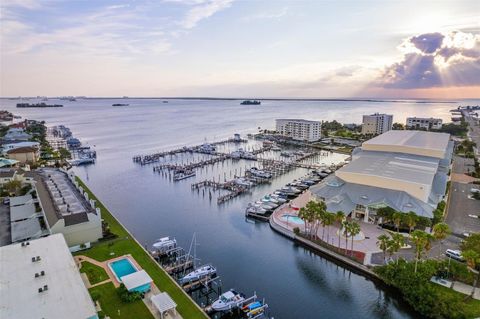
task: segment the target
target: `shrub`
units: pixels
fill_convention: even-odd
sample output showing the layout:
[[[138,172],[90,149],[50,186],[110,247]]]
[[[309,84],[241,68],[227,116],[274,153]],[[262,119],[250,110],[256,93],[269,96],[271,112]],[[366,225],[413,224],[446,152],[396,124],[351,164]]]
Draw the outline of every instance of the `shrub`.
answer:
[[[141,293],[137,292],[129,292],[126,288],[123,282],[117,290],[117,293],[122,301],[122,302],[129,303],[133,302],[137,300],[141,300],[143,298],[142,297]]]
[[[293,231],[295,235],[299,235],[300,234],[300,230],[299,227],[295,227],[294,229],[293,227]]]

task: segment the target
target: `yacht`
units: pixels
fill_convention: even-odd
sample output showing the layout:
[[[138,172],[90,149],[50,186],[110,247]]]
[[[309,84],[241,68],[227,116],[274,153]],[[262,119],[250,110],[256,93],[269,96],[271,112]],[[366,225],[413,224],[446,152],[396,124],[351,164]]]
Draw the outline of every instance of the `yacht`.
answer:
[[[266,178],[271,178],[272,176],[271,174],[261,170],[258,170],[258,169],[254,167],[249,170],[251,174],[257,177]]]
[[[282,187],[281,191],[286,193],[289,194],[298,194],[302,192],[298,189],[293,187]]]
[[[272,194],[269,196],[277,201],[277,202],[282,204],[286,202],[287,200],[284,198],[276,194]]]
[[[211,306],[213,310],[218,311],[224,311],[239,307],[243,302],[245,300],[245,296],[231,289],[231,290],[228,291],[222,294],[217,300],[213,302],[212,306]]]
[[[156,252],[161,253],[165,253],[169,250],[176,248],[176,245],[177,243],[175,238],[171,239],[170,237],[164,237],[159,239],[152,245],[152,246]]]
[[[241,186],[252,187],[254,184],[250,181],[249,181],[244,178],[236,178],[236,179],[232,181],[237,185]]]
[[[180,279],[181,283],[185,283],[202,279],[209,276],[213,276],[216,275],[216,268],[210,265],[206,265],[198,268],[195,270],[189,273]]]
[[[247,209],[247,212],[255,214],[263,215],[264,214],[268,211],[260,206],[255,205],[251,204],[250,203]]]
[[[274,203],[260,201],[256,201],[255,204],[256,207],[260,207],[266,210],[272,210],[277,207],[273,204]]]
[[[262,200],[262,201],[271,202],[277,204],[279,203],[279,201],[272,197],[268,195],[266,195]]]

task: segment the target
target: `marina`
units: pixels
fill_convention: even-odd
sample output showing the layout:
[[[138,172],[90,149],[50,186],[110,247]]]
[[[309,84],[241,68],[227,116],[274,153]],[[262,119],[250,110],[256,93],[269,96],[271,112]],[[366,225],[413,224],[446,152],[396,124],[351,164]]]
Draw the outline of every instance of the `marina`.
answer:
[[[399,297],[397,292],[390,290],[296,244],[274,232],[268,224],[244,216],[247,205],[275,192],[294,180],[307,175],[311,170],[299,167],[292,169],[264,184],[260,184],[221,205],[217,205],[218,189],[209,201],[208,190],[192,191],[190,184],[204,180],[227,181],[244,174],[245,168],[260,167],[258,161],[230,160],[196,169],[196,176],[176,182],[151,171],[155,165],[169,163],[169,156],[156,164],[143,167],[132,162],[133,154],[154,154],[158,149],[165,150],[181,148],[186,145],[200,145],[207,136],[209,141],[229,139],[232,132],[239,132],[246,137],[248,133],[256,134],[256,127],[270,128],[276,117],[290,118],[296,116],[295,110],[301,109],[313,118],[328,120],[342,118],[346,123],[358,121],[363,113],[372,113],[379,109],[392,114],[401,121],[402,113],[407,112],[415,116],[433,116],[448,119],[453,106],[448,104],[402,103],[402,112],[396,111],[394,103],[347,102],[263,101],[261,107],[241,107],[238,101],[171,100],[165,105],[159,100],[129,98],[130,107],[116,109],[110,106],[122,99],[80,99],[59,109],[15,109],[15,101],[5,100],[6,106],[24,118],[35,118],[55,125],[64,124],[89,145],[96,145],[97,157],[95,165],[80,166],[72,168],[91,188],[142,245],[155,242],[163,234],[174,235],[180,246],[188,246],[193,232],[197,232],[201,245],[197,247],[197,253],[205,263],[210,262],[218,269],[224,292],[231,288],[249,295],[256,289],[258,295],[266,298],[272,315],[277,319],[303,318],[316,319],[318,313],[327,318],[337,317],[374,318],[413,318],[417,317]],[[329,152],[325,156],[304,160],[309,164],[329,167],[345,161],[348,156]],[[252,139],[248,143],[219,145],[218,152],[229,153],[240,147],[249,150],[251,144],[261,148],[262,141]],[[212,155],[183,153],[184,163],[198,160]],[[279,150],[260,154],[260,158],[281,158]],[[205,307],[218,298],[217,293],[209,292],[210,302],[199,302]],[[286,152],[296,152],[295,146],[279,145]],[[207,299],[199,289],[191,293],[203,300]],[[172,121],[181,109],[183,121]],[[261,276],[258,269],[268,270],[268,276]],[[178,154],[176,161],[181,163],[182,155]],[[300,296],[291,291],[303,291]],[[196,125],[191,123],[208,123],[208,125]]]

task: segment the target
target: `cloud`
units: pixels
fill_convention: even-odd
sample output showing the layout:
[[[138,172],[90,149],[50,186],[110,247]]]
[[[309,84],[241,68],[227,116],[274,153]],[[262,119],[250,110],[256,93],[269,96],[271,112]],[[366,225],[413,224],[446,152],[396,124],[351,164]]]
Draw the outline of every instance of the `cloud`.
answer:
[[[206,1],[194,1],[195,5],[188,11],[184,19],[181,23],[182,26],[187,29],[190,29],[194,27],[202,20],[206,19],[210,17],[216,13],[231,6],[233,0],[210,0]]]
[[[473,86],[480,85],[480,35],[476,34],[454,31],[447,33],[429,33],[413,36],[405,40],[400,49],[404,54],[400,61],[386,67],[378,80],[379,87],[398,89],[407,89],[462,86]]]
[[[251,20],[274,19],[279,19],[287,15],[288,13],[288,7],[283,7],[280,11],[276,12],[262,13],[252,15],[245,18],[247,20]]]

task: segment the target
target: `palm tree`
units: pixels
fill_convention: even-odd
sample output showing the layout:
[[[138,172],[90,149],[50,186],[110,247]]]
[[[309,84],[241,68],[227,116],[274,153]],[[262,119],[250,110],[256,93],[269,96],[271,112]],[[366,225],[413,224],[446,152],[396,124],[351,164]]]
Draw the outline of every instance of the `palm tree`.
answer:
[[[419,230],[414,230],[411,235],[411,239],[415,244],[415,268],[414,272],[416,273],[417,269],[417,265],[422,253],[425,248],[426,244],[426,235],[428,234],[423,231]]]
[[[327,243],[329,243],[330,237],[330,226],[334,223],[335,219],[335,215],[327,211],[325,213],[324,219],[325,218],[324,224],[327,226]]]
[[[304,229],[306,235],[307,230],[308,212],[306,208],[305,207],[301,207],[298,214],[298,217],[304,221]]]
[[[9,193],[13,193],[16,195],[21,187],[22,185],[21,181],[16,179],[12,179],[14,180],[9,181],[6,183],[5,183],[4,187]]]
[[[354,221],[353,220],[350,224],[350,236],[352,237],[351,240],[351,254],[353,257],[353,249],[354,237],[360,233],[361,229],[360,224]]]
[[[467,264],[471,271],[477,274],[474,281],[472,290],[471,295],[473,297],[475,293],[476,288],[480,275],[480,271],[476,270],[476,266],[480,265],[480,254],[477,252],[473,250],[467,250],[463,252],[462,253],[462,257],[466,260]]]
[[[386,261],[386,252],[389,246],[389,244],[390,238],[385,234],[383,234],[377,237],[377,240],[378,238],[377,244],[379,248],[380,249],[382,250],[384,258],[384,264]]]
[[[345,216],[344,212],[340,211],[337,211],[335,215],[335,219],[337,223],[338,221],[339,226],[338,237],[338,248],[340,249],[341,232],[342,228],[342,222],[345,217]]]
[[[350,227],[351,229],[350,222],[348,220],[344,220],[342,223],[344,233],[346,244],[345,251],[345,255],[347,255],[348,239],[348,238],[350,234]]]
[[[405,216],[405,220],[409,229],[409,234],[410,234],[416,225],[417,223],[418,218],[416,214],[412,211],[409,211]]]
[[[391,234],[391,238],[392,238],[389,244],[390,244],[389,250],[390,258],[404,246],[405,242],[405,238],[402,234],[398,233],[393,233],[395,234]],[[397,264],[398,262],[398,257],[397,260]]]
[[[402,221],[404,217],[404,214],[400,212],[397,212],[393,213],[392,219],[394,223],[397,230],[398,233]]]
[[[440,240],[440,249],[443,250],[442,247],[443,243],[442,242],[451,232],[451,230],[449,226],[445,223],[438,223],[433,226],[433,236],[436,240]]]

